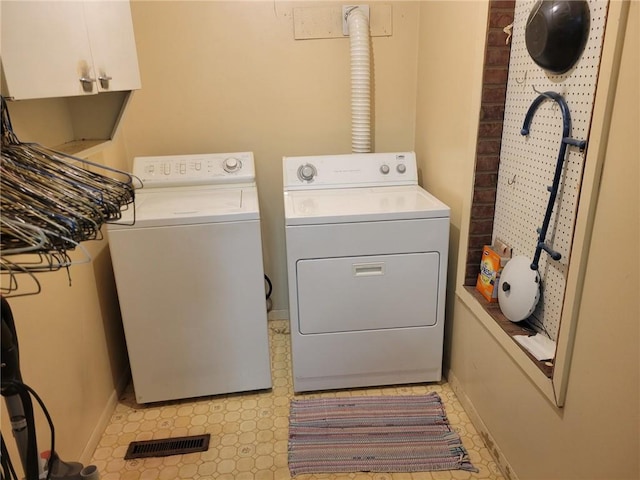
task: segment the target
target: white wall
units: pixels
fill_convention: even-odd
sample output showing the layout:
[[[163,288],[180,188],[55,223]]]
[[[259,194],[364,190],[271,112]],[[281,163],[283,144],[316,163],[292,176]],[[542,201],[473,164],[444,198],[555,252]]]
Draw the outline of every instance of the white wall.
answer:
[[[254,151],[262,222],[266,274],[273,280],[273,310],[288,310],[282,195],[282,157],[286,155],[307,155],[351,152],[349,38],[294,40],[292,9],[329,4],[333,2],[243,2],[233,1],[183,2],[179,1],[155,2],[133,1],[132,9],[143,87],[133,98],[124,127],[128,156],[215,152]],[[373,38],[375,117],[374,144],[376,152],[413,149],[415,114],[418,2],[393,2],[393,36]]]

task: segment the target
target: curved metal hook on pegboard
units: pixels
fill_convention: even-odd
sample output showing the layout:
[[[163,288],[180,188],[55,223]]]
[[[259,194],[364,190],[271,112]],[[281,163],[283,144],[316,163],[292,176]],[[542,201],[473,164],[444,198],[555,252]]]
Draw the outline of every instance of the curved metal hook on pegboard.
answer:
[[[533,101],[526,114],[523,126],[520,133],[525,136],[529,135],[529,130],[534,114],[542,102],[549,99],[555,101],[560,107],[562,113],[563,125],[563,129],[562,138],[555,169],[553,184],[547,187],[550,194],[544,219],[542,226],[537,229],[539,236],[533,260],[530,266],[532,270],[537,270],[541,253],[543,250],[549,254],[553,260],[557,261],[561,259],[561,254],[557,251],[553,250],[546,242],[546,236],[557,194],[568,146],[577,146],[582,152],[586,147],[588,141],[574,139],[570,137],[571,131],[571,119],[569,107],[562,95],[552,91],[548,91],[542,93]]]

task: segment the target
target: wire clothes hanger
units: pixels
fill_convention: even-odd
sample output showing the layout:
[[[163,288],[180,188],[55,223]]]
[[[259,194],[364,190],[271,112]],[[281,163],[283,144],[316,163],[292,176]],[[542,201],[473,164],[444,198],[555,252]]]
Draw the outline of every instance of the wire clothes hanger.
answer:
[[[132,176],[128,173],[51,149],[35,143],[21,143],[13,131],[6,103],[2,96],[0,175],[0,274],[8,276],[8,282],[3,282],[0,292],[6,296],[17,296],[18,274],[28,274],[36,284],[34,294],[40,291],[39,283],[33,274],[67,268],[74,263],[90,262],[90,257],[80,243],[89,240],[102,239],[101,228],[103,224],[119,220],[123,211],[133,205],[135,188]],[[72,260],[68,253],[78,247],[84,254],[84,259]]]
[[[6,298],[37,294],[42,290],[37,274],[65,268],[70,282],[69,266],[88,262],[92,259],[80,242],[102,238],[101,227],[105,223],[121,219],[121,212],[131,204],[135,209],[133,177],[127,173],[47,148],[38,144],[20,142],[13,130],[5,99],[1,96],[0,206],[0,299],[2,303],[2,386],[0,390],[11,418],[25,419],[11,426],[26,478],[33,480],[45,478],[70,479],[85,477],[86,470],[92,472],[95,466],[84,468],[79,462],[63,462],[55,451],[53,423],[43,403],[33,389],[23,383],[19,365],[18,342],[13,316]],[[37,399],[49,423],[51,431],[50,456],[44,467],[39,457],[31,396]],[[2,469],[11,464],[3,442]],[[85,258],[71,257],[69,251],[79,250]],[[19,279],[29,279],[27,290]]]

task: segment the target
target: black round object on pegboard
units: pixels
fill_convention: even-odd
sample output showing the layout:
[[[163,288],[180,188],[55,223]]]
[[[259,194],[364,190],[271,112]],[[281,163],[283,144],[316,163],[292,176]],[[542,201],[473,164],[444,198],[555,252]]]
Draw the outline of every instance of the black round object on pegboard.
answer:
[[[534,62],[544,69],[556,74],[566,73],[578,62],[589,36],[590,22],[589,4],[584,0],[539,0],[532,9],[528,19],[525,31],[525,41],[527,49]]]

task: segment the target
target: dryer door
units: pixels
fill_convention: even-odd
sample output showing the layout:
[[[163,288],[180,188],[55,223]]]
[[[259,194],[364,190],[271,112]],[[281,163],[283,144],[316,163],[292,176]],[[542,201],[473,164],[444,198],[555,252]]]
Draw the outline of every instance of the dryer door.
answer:
[[[437,320],[439,263],[439,253],[435,252],[301,260],[297,262],[298,310],[299,328],[301,334],[313,334],[436,325]]]

